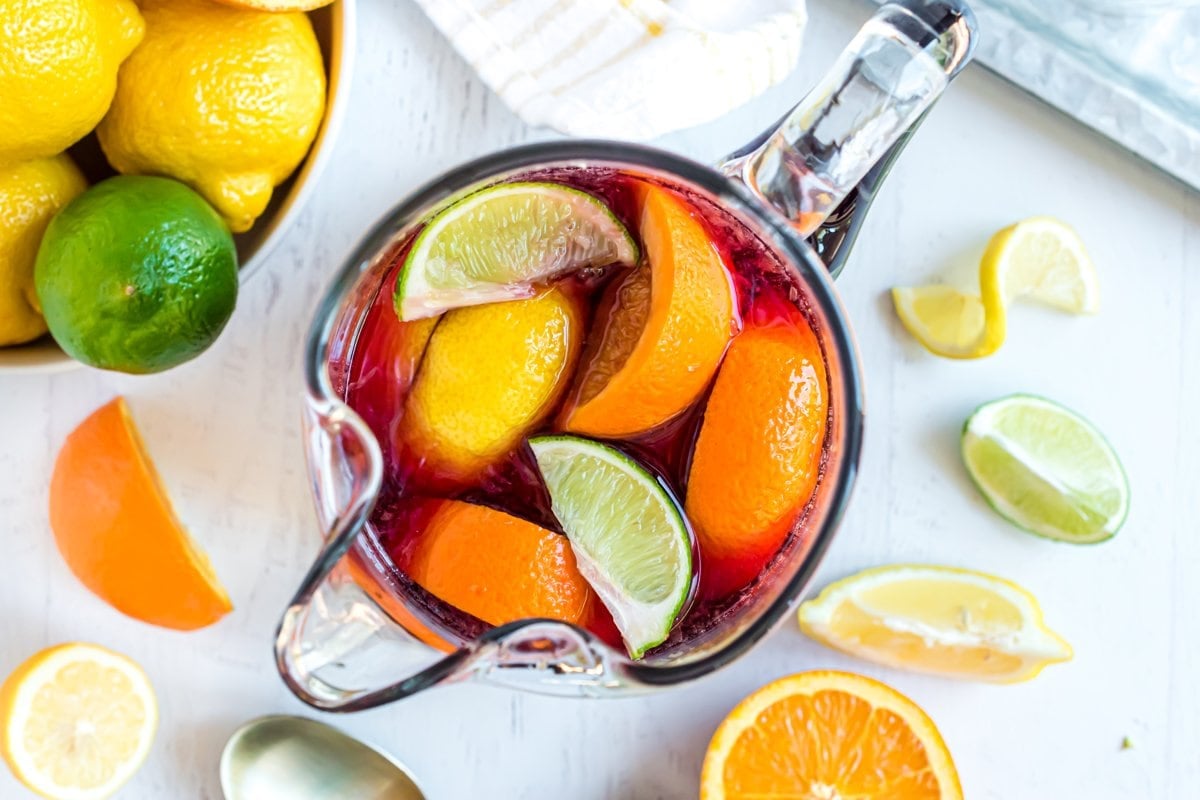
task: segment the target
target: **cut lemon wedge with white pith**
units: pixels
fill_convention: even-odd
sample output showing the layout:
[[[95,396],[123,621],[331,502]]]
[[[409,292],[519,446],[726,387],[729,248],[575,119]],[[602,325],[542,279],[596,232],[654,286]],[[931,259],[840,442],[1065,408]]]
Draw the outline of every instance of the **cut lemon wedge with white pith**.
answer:
[[[72,643],[46,649],[22,664],[0,688],[0,753],[18,779],[36,793],[53,800],[100,800],[111,796],[136,773],[149,752],[157,726],[157,707],[153,689],[143,670],[127,658],[94,644]]]
[[[1006,519],[1029,532],[1060,541],[1081,544],[1099,543],[1114,536],[1128,515],[1130,491],[1121,462],[1101,432],[1079,415],[1047,399],[1028,395],[1014,395],[980,406],[965,423],[960,448],[968,473],[989,504]]]
[[[827,586],[818,597],[802,604],[799,611],[800,628],[811,638],[845,653],[887,666],[957,678],[1004,683],[1030,680],[1049,664],[1070,660],[1073,650],[1062,638],[1046,627],[1037,601],[1029,592],[1007,580],[980,572],[939,566],[897,565],[866,570]]]
[[[394,301],[398,317],[403,321],[432,316],[453,308],[532,296],[534,285],[570,271],[618,264],[631,266],[638,261],[638,249],[632,236],[603,201],[583,191],[553,183],[521,182],[494,185],[467,196],[436,215],[418,236],[408,254],[397,282]]]
[[[953,358],[979,358],[995,352],[1006,340],[1008,304],[1017,299],[1027,299],[1074,314],[1092,314],[1099,309],[1099,289],[1095,269],[1079,236],[1068,225],[1050,217],[1032,217],[1001,230],[992,237],[982,257],[979,271],[980,295],[964,293],[947,286],[901,287],[892,289],[894,305],[902,324],[922,345],[935,354]]]
[[[655,477],[623,452],[604,444],[573,436],[544,436],[529,441],[550,496],[552,509],[568,538],[581,573],[609,610],[632,658],[639,658],[648,650],[667,639],[693,585],[692,541],[678,503]]]

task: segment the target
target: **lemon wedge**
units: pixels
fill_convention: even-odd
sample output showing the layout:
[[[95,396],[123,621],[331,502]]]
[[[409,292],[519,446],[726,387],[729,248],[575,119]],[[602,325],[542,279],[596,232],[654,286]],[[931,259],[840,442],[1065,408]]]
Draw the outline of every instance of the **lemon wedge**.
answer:
[[[1016,299],[1026,299],[1076,314],[1093,314],[1099,309],[1099,289],[1095,269],[1078,234],[1068,225],[1056,219],[1042,216],[1025,219],[994,234],[980,260],[980,296],[966,294],[948,286],[900,287],[892,289],[894,305],[904,327],[930,351],[944,357],[967,359],[990,355],[1003,344],[1007,330],[1007,305]]]
[[[157,727],[157,707],[153,690],[143,670],[125,657],[93,644],[75,643],[53,647],[36,654],[17,669],[0,687],[0,754],[20,781],[33,791],[51,800],[98,800],[109,797],[135,773],[147,756]]]
[[[1071,659],[1072,647],[1044,625],[1042,613],[1033,595],[1010,581],[979,572],[938,566],[896,565],[866,570],[827,586],[818,597],[802,604],[799,611],[800,628],[813,639],[851,655],[888,666],[951,677],[1000,683],[1018,682],[1034,678],[1046,665]]]

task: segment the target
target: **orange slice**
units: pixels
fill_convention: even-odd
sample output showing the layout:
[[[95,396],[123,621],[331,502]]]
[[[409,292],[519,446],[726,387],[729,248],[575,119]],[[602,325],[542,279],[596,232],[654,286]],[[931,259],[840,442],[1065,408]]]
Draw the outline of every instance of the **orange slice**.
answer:
[[[581,347],[583,328],[575,301],[556,288],[527,299],[460,308],[446,313],[431,334],[406,406],[406,418],[401,429],[402,442],[412,446],[436,478],[452,483],[466,483],[514,449],[524,437],[550,414],[568,384]]]
[[[814,671],[786,677],[769,684],[742,701],[719,726],[709,746],[702,770],[700,800],[759,800],[763,798],[811,800],[962,800],[962,790],[950,755],[932,720],[912,701],[878,681],[845,672]]]
[[[736,310],[730,277],[713,242],[686,203],[667,190],[647,186],[644,192],[640,231],[648,261],[631,271],[616,288],[606,319],[597,323],[602,336],[594,343],[562,424],[564,430],[593,436],[618,437],[636,435],[668,421],[693,403],[711,380],[736,326]]]
[[[593,593],[577,567],[575,557],[567,538],[535,524],[488,507],[450,500],[442,502],[432,513],[405,563],[399,565],[413,580],[440,599],[494,626],[525,618],[545,617],[578,624],[586,618]]]
[[[205,555],[195,546],[175,514],[121,396],[117,397],[85,419],[68,437],[58,455],[50,485],[50,520],[57,544],[70,570],[94,593],[121,612],[145,622],[179,630],[190,630],[213,624],[233,608]]]
[[[789,317],[747,327],[730,345],[708,401],[690,467],[685,509],[697,535],[705,567],[701,577],[701,591],[710,598],[724,595],[743,587],[756,577],[783,543],[814,490],[818,477],[827,416],[827,394],[824,364],[817,338],[798,312]]]

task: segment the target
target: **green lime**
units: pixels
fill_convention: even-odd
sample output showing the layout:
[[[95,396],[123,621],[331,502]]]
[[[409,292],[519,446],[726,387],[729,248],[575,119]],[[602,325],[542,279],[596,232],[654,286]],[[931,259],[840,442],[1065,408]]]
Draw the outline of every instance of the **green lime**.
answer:
[[[1041,536],[1072,543],[1097,543],[1111,538],[1123,524],[1129,508],[1129,486],[1120,461],[1102,434],[1091,424],[1073,412],[1047,399],[1026,395],[1013,395],[981,406],[966,420],[960,446],[967,470],[985,498],[997,512],[1016,525]]]
[[[69,355],[89,365],[131,373],[159,372],[191,359],[212,345],[233,312],[237,291],[237,257],[233,239],[221,218],[200,196],[181,183],[161,177],[117,176],[96,184],[66,206],[48,225],[36,258],[35,285],[42,310],[53,337]]]
[[[395,308],[402,321],[432,316],[452,308],[531,296],[533,284],[573,270],[621,264],[634,265],[639,252],[630,233],[601,200],[584,192],[553,183],[520,182],[494,185],[470,195],[438,213],[420,233],[409,252],[396,286]]]
[[[571,544],[580,570],[612,615],[633,659],[667,639],[693,585],[692,540],[679,506],[665,486],[633,459],[611,446],[572,436],[548,436],[531,439],[530,445],[550,495],[552,508]]]

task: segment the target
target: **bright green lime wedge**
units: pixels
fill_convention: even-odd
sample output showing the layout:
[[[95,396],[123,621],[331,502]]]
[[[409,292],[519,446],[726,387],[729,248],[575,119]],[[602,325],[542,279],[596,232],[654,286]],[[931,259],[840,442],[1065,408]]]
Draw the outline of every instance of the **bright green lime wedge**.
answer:
[[[965,465],[982,494],[997,512],[1016,525],[1038,535],[1070,543],[1097,543],[1111,538],[1123,524],[1129,508],[1129,485],[1120,461],[1101,433],[1087,421],[1064,407],[1045,399],[1026,395],[1014,395],[980,406],[965,423],[960,446]]]
[[[692,542],[680,508],[665,487],[643,467],[616,448],[573,436],[545,436],[529,441],[551,497],[552,508],[570,542],[580,571],[609,610],[631,656],[636,659],[667,638],[687,598],[693,581]]]
[[[521,182],[494,185],[468,196],[437,214],[419,235],[408,254],[396,286],[395,307],[401,321],[432,316],[452,308],[531,296],[533,284],[570,271],[618,264],[633,265],[638,259],[638,249],[628,230],[601,200],[584,192],[554,183]]]

